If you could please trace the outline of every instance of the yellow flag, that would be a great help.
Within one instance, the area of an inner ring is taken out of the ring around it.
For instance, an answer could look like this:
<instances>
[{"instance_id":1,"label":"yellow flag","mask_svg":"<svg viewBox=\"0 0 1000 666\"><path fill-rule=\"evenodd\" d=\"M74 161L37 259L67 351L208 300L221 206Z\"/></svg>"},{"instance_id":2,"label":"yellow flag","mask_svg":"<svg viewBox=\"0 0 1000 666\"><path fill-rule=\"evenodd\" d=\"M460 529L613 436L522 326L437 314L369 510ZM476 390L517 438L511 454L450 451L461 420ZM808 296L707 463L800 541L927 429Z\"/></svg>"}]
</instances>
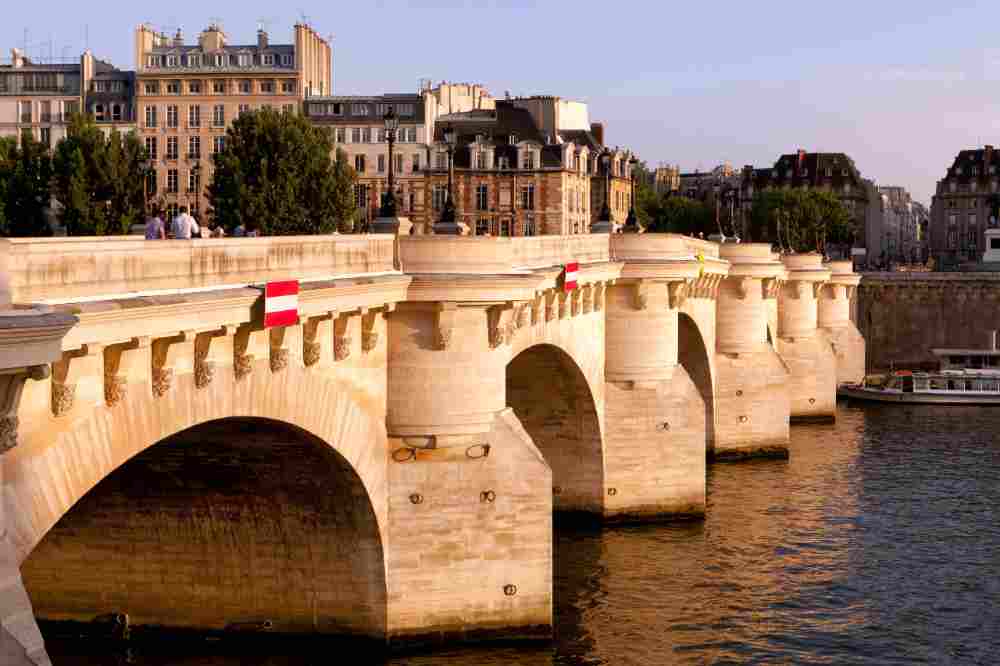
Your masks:
<instances>
[{"instance_id":1,"label":"yellow flag","mask_svg":"<svg viewBox=\"0 0 1000 666\"><path fill-rule=\"evenodd\" d=\"M704 255L700 252L695 256L699 263L699 277L702 277L704 273Z\"/></svg>"}]
</instances>

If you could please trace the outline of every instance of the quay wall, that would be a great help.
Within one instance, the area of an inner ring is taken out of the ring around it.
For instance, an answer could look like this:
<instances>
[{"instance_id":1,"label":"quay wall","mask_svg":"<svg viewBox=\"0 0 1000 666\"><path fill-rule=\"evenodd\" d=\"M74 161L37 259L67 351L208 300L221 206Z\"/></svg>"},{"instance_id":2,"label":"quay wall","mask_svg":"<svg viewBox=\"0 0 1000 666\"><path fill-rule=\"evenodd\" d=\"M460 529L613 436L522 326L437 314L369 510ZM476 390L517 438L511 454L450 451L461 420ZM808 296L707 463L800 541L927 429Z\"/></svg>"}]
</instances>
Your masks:
<instances>
[{"instance_id":1,"label":"quay wall","mask_svg":"<svg viewBox=\"0 0 1000 666\"><path fill-rule=\"evenodd\" d=\"M963 348L984 348L988 346L989 331L1000 328L1000 273L973 272L967 273L868 273L863 276L858 292L854 312L857 324L867 343L867 373L883 372L891 367L935 369L938 363L930 350L936 347Z\"/></svg>"}]
</instances>

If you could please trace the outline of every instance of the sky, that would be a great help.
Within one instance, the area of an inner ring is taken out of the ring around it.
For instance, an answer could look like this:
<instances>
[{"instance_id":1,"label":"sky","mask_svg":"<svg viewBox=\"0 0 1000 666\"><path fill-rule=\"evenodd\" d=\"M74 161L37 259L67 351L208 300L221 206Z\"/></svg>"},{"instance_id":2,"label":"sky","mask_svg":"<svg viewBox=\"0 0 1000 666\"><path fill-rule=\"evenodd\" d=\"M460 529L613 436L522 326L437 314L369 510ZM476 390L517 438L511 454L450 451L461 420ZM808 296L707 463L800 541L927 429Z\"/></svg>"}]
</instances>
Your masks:
<instances>
[{"instance_id":1,"label":"sky","mask_svg":"<svg viewBox=\"0 0 1000 666\"><path fill-rule=\"evenodd\" d=\"M882 185L902 185L926 205L958 150L1000 143L1000 46L995 36L1000 20L1000 4L994 0L878 0L820 3L808 0L713 1L637 0L380 0L344 1L175 0L167 4L114 0L92 3L58 1L49 4L7 3L0 29L3 58L27 40L29 54L77 56L87 44L95 55L125 69L134 68L132 35L135 25L145 22L171 32L180 26L189 42L214 18L220 19L232 42L253 42L259 20L266 22L273 43L290 43L293 23L304 18L322 35L332 35L334 94L373 94L417 91L420 79L482 83L494 96L548 94L588 102L592 121L604 122L607 143L634 149L649 165L676 164L684 171L708 170L719 164L771 166L780 154L804 150L848 153L864 175Z\"/></svg>"}]
</instances>

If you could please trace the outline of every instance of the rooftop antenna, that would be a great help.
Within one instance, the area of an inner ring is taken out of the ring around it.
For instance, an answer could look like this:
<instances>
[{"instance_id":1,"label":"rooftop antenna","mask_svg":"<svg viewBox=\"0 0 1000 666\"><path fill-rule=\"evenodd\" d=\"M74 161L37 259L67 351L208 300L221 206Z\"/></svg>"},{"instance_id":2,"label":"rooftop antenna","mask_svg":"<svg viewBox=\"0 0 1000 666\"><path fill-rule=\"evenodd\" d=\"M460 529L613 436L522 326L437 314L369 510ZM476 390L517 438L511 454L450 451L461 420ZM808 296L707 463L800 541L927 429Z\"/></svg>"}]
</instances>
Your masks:
<instances>
[{"instance_id":1,"label":"rooftop antenna","mask_svg":"<svg viewBox=\"0 0 1000 666\"><path fill-rule=\"evenodd\" d=\"M266 18L261 17L257 19L258 27L258 31L270 32L270 25L278 20L274 17Z\"/></svg>"}]
</instances>

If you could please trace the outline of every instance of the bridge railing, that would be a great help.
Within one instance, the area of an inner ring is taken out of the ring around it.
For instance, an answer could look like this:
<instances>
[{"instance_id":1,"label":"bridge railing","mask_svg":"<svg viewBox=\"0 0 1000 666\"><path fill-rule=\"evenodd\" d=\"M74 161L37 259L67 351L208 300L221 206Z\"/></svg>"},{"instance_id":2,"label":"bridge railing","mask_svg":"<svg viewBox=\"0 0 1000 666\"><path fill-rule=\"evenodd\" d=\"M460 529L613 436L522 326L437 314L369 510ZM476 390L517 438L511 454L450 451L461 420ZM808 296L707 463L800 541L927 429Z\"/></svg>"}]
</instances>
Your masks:
<instances>
[{"instance_id":1,"label":"bridge railing","mask_svg":"<svg viewBox=\"0 0 1000 666\"><path fill-rule=\"evenodd\" d=\"M584 264L610 261L608 234L586 234L562 236L506 237L487 238L463 236L412 236L400 238L400 254L403 271L409 273L499 274L557 266L572 262Z\"/></svg>"},{"instance_id":2,"label":"bridge railing","mask_svg":"<svg viewBox=\"0 0 1000 666\"><path fill-rule=\"evenodd\" d=\"M612 255L619 260L650 261L679 259L695 257L700 254L706 258L719 258L719 244L677 234L645 233L647 234L615 234L611 236Z\"/></svg>"},{"instance_id":3,"label":"bridge railing","mask_svg":"<svg viewBox=\"0 0 1000 666\"><path fill-rule=\"evenodd\" d=\"M14 303L63 302L85 298L112 298L122 295L242 286L280 279L319 279L394 271L394 238L390 235L328 235L324 236L301 236L147 241L133 237L72 237L0 240L0 290L6 290Z\"/></svg>"}]
</instances>

